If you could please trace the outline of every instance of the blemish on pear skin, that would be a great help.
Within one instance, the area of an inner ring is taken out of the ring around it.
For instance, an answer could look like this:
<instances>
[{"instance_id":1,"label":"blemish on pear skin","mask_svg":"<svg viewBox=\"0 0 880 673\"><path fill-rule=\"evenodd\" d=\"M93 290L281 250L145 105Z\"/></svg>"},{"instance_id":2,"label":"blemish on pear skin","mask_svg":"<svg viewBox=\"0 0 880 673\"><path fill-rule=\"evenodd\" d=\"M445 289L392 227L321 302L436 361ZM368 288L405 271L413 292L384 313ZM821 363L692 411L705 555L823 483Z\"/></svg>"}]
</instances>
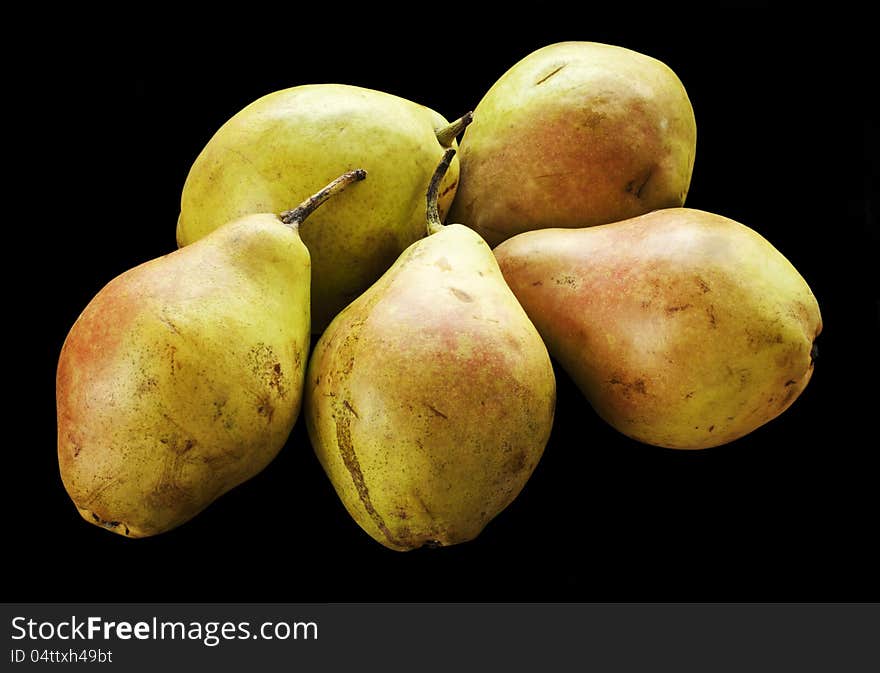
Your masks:
<instances>
[{"instance_id":1,"label":"blemish on pear skin","mask_svg":"<svg viewBox=\"0 0 880 673\"><path fill-rule=\"evenodd\" d=\"M103 493L116 484L120 483L118 478L106 477L104 483L92 490L81 502L83 507L87 507L98 499Z\"/></svg>"},{"instance_id":2,"label":"blemish on pear skin","mask_svg":"<svg viewBox=\"0 0 880 673\"><path fill-rule=\"evenodd\" d=\"M248 353L249 360L253 374L270 388L275 390L279 397L284 398L288 394L282 370L281 364L272 347L264 343L257 343ZM295 356L299 355L297 350Z\"/></svg>"},{"instance_id":3,"label":"blemish on pear skin","mask_svg":"<svg viewBox=\"0 0 880 673\"><path fill-rule=\"evenodd\" d=\"M358 495L367 513L382 533L391 544L398 547L405 546L391 532L381 515L374 507L352 442L350 428L350 416L346 413L340 413L335 416L337 445L344 464L349 472Z\"/></svg>"},{"instance_id":4,"label":"blemish on pear skin","mask_svg":"<svg viewBox=\"0 0 880 673\"><path fill-rule=\"evenodd\" d=\"M226 404L228 400L215 400L213 403L214 409L213 420L216 421L223 415L223 411Z\"/></svg>"},{"instance_id":5,"label":"blemish on pear skin","mask_svg":"<svg viewBox=\"0 0 880 673\"><path fill-rule=\"evenodd\" d=\"M670 306L666 307L665 311L667 315L672 315L678 312L686 310L692 306L689 302L685 304Z\"/></svg>"},{"instance_id":6,"label":"blemish on pear skin","mask_svg":"<svg viewBox=\"0 0 880 673\"><path fill-rule=\"evenodd\" d=\"M534 83L534 87L544 83L552 77L557 74L565 67L566 67L567 63L563 63L542 77Z\"/></svg>"},{"instance_id":7,"label":"blemish on pear skin","mask_svg":"<svg viewBox=\"0 0 880 673\"><path fill-rule=\"evenodd\" d=\"M103 527L108 529L112 529L117 527L122 523L119 521L109 521L105 520L100 517L94 512L92 512L92 517L95 522L99 525ZM126 526L126 534L128 534L128 529Z\"/></svg>"},{"instance_id":8,"label":"blemish on pear skin","mask_svg":"<svg viewBox=\"0 0 880 673\"><path fill-rule=\"evenodd\" d=\"M182 336L182 334L174 322L165 315L161 315L159 318L160 321L174 333L179 336Z\"/></svg>"},{"instance_id":9,"label":"blemish on pear skin","mask_svg":"<svg viewBox=\"0 0 880 673\"><path fill-rule=\"evenodd\" d=\"M140 381L136 389L138 394L142 395L146 394L153 389L158 385L158 380L154 377L148 376ZM141 372L142 374L146 374L146 372ZM172 374L173 372L173 364L172 366Z\"/></svg>"},{"instance_id":10,"label":"blemish on pear skin","mask_svg":"<svg viewBox=\"0 0 880 673\"><path fill-rule=\"evenodd\" d=\"M448 416L431 405L432 404L425 403L425 406L436 415L444 419L448 420Z\"/></svg>"},{"instance_id":11,"label":"blemish on pear skin","mask_svg":"<svg viewBox=\"0 0 880 673\"><path fill-rule=\"evenodd\" d=\"M625 192L633 194L637 199L641 198L645 188L652 176L654 171L652 166L643 177L634 179L629 181L624 188Z\"/></svg>"},{"instance_id":12,"label":"blemish on pear skin","mask_svg":"<svg viewBox=\"0 0 880 673\"><path fill-rule=\"evenodd\" d=\"M274 406L268 396L263 396L260 400L257 407L257 413L267 419L267 423L271 423L274 413Z\"/></svg>"},{"instance_id":13,"label":"blemish on pear skin","mask_svg":"<svg viewBox=\"0 0 880 673\"><path fill-rule=\"evenodd\" d=\"M458 183L457 179L451 183L439 194L438 198L441 198L457 187Z\"/></svg>"},{"instance_id":14,"label":"blemish on pear skin","mask_svg":"<svg viewBox=\"0 0 880 673\"><path fill-rule=\"evenodd\" d=\"M452 268L445 256L437 259L433 264L444 271L448 271L452 269Z\"/></svg>"},{"instance_id":15,"label":"blemish on pear skin","mask_svg":"<svg viewBox=\"0 0 880 673\"><path fill-rule=\"evenodd\" d=\"M506 466L507 470L512 473L516 473L522 471L527 465L527 457L525 451L520 451L509 460Z\"/></svg>"},{"instance_id":16,"label":"blemish on pear skin","mask_svg":"<svg viewBox=\"0 0 880 673\"><path fill-rule=\"evenodd\" d=\"M285 397L287 392L284 383L281 364L276 362L273 367L269 382L270 388L274 388L281 398Z\"/></svg>"},{"instance_id":17,"label":"blemish on pear skin","mask_svg":"<svg viewBox=\"0 0 880 673\"><path fill-rule=\"evenodd\" d=\"M784 341L783 336L779 333L771 335L765 332L758 332L750 330L746 330L747 341L750 347L757 353L765 347L783 343Z\"/></svg>"},{"instance_id":18,"label":"blemish on pear skin","mask_svg":"<svg viewBox=\"0 0 880 673\"><path fill-rule=\"evenodd\" d=\"M181 363L176 359L176 355L177 347L169 344L168 348L169 356L170 372L173 376L178 370L179 372L182 368Z\"/></svg>"},{"instance_id":19,"label":"blemish on pear skin","mask_svg":"<svg viewBox=\"0 0 880 673\"><path fill-rule=\"evenodd\" d=\"M632 393L636 392L643 395L647 395L647 388L645 380L641 378L637 379L633 382L629 383L615 377L607 381L612 385L617 385L621 386L623 395L626 399L630 399Z\"/></svg>"},{"instance_id":20,"label":"blemish on pear skin","mask_svg":"<svg viewBox=\"0 0 880 673\"><path fill-rule=\"evenodd\" d=\"M694 279L703 294L707 293L711 291L711 288L705 280L698 276Z\"/></svg>"},{"instance_id":21,"label":"blemish on pear skin","mask_svg":"<svg viewBox=\"0 0 880 673\"><path fill-rule=\"evenodd\" d=\"M472 296L466 292L454 287L449 287L450 291L456 298L465 303L469 303L474 301Z\"/></svg>"},{"instance_id":22,"label":"blemish on pear skin","mask_svg":"<svg viewBox=\"0 0 880 673\"><path fill-rule=\"evenodd\" d=\"M711 305L706 308L706 312L708 316L710 325L712 329L717 329L717 322L716 317L714 311L714 307Z\"/></svg>"},{"instance_id":23,"label":"blemish on pear skin","mask_svg":"<svg viewBox=\"0 0 880 673\"><path fill-rule=\"evenodd\" d=\"M343 400L343 404L348 411L350 412L358 419L360 418L358 413L357 412L353 407L348 400Z\"/></svg>"}]
</instances>

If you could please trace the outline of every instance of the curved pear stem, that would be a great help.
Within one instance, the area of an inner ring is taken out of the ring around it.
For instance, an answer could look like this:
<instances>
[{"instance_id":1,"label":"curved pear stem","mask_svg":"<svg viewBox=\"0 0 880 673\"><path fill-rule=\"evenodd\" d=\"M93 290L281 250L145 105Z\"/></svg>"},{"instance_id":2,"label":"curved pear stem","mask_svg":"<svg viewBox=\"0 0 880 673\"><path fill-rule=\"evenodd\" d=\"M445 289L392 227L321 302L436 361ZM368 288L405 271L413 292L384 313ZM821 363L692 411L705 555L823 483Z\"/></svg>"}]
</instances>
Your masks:
<instances>
[{"instance_id":1,"label":"curved pear stem","mask_svg":"<svg viewBox=\"0 0 880 673\"><path fill-rule=\"evenodd\" d=\"M427 234L430 235L438 232L444 228L439 214L438 203L438 198L439 186L445 175L456 152L454 148L449 148L445 152L432 177L426 194L427 208Z\"/></svg>"},{"instance_id":2,"label":"curved pear stem","mask_svg":"<svg viewBox=\"0 0 880 673\"><path fill-rule=\"evenodd\" d=\"M357 169L348 172L338 177L318 192L309 197L299 205L292 209L282 212L279 217L283 223L295 229L315 210L331 197L343 191L349 184L366 178L367 172L363 169Z\"/></svg>"},{"instance_id":3,"label":"curved pear stem","mask_svg":"<svg viewBox=\"0 0 880 673\"><path fill-rule=\"evenodd\" d=\"M452 143L458 136L473 120L473 111L471 111L446 126L439 129L435 132L438 142L445 148L451 147Z\"/></svg>"}]
</instances>

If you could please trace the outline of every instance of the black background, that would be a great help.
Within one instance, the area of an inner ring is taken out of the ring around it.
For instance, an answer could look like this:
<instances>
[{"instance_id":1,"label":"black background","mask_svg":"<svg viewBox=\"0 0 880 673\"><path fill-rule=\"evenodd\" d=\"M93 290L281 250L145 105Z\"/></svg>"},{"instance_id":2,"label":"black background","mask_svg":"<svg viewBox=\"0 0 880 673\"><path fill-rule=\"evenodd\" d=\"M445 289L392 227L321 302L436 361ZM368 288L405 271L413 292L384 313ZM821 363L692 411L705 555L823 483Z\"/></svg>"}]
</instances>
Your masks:
<instances>
[{"instance_id":1,"label":"black background","mask_svg":"<svg viewBox=\"0 0 880 673\"><path fill-rule=\"evenodd\" d=\"M853 600L880 599L876 578L878 338L876 186L878 173L876 119L868 112L868 91L876 88L876 57L868 58L866 18L840 16L791 16L758 8L695 12L673 5L650 12L633 7L614 15L538 6L482 19L460 7L435 7L432 13L387 15L373 7L357 12L328 4L319 14L288 16L246 13L221 28L207 22L175 28L171 17L101 17L113 25L99 28L86 17L58 17L52 33L29 45L42 56L24 75L9 136L29 147L8 200L25 204L19 224L7 223L23 239L7 250L7 267L15 268L7 319L14 413L7 415L5 485L7 501L5 601L408 601ZM542 461L520 497L469 544L397 554L372 541L347 515L311 451L302 421L298 423L282 453L262 474L229 493L188 524L154 539L126 540L82 521L61 486L55 452L54 372L63 338L79 313L103 284L133 265L173 250L180 191L192 160L218 127L247 103L273 90L306 83L339 82L381 89L428 105L452 120L474 107L488 87L511 65L539 46L573 38L622 45L658 58L677 71L692 99L698 126L697 160L687 205L731 217L761 232L800 270L818 298L825 322L815 376L803 395L783 416L733 444L699 452L680 452L642 445L623 437L599 420L560 369L555 428Z\"/></svg>"}]
</instances>

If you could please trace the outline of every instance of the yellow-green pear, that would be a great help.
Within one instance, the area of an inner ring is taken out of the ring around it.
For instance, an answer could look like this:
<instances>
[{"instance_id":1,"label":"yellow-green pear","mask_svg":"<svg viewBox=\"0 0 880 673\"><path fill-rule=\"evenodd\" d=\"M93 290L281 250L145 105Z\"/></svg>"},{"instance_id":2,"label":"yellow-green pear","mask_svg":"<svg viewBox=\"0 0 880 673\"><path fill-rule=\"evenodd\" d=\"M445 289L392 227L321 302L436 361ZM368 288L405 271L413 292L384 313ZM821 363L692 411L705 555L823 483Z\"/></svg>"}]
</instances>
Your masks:
<instances>
[{"instance_id":1,"label":"yellow-green pear","mask_svg":"<svg viewBox=\"0 0 880 673\"><path fill-rule=\"evenodd\" d=\"M115 278L94 297L74 324L63 345L57 369L58 458L64 486L85 520L128 537L144 537L167 531L190 519L221 495L260 472L282 448L298 416L309 346L309 253L297 234L297 226L324 200L365 175L360 170L345 175L295 209L278 216L267 214L248 215L222 226L193 245L135 267Z\"/></svg>"},{"instance_id":2,"label":"yellow-green pear","mask_svg":"<svg viewBox=\"0 0 880 673\"><path fill-rule=\"evenodd\" d=\"M578 228L618 221L658 209L683 205L690 185L696 146L696 126L693 110L684 86L674 72L661 61L622 47L589 42L564 42L540 48L513 65L490 89L474 110L474 120L461 140L461 182L449 218L474 228L492 247L519 232L556 227Z\"/></svg>"},{"instance_id":3,"label":"yellow-green pear","mask_svg":"<svg viewBox=\"0 0 880 673\"><path fill-rule=\"evenodd\" d=\"M804 389L813 374L814 342L822 328L819 306L806 282L788 260L757 232L728 218L699 210L678 208L661 210L621 222L577 230L550 229L519 234L496 248L495 254L505 278L541 334L551 354L565 368L601 417L621 432L643 443L679 449L698 449L728 443L747 434L784 412Z\"/></svg>"},{"instance_id":4,"label":"yellow-green pear","mask_svg":"<svg viewBox=\"0 0 880 673\"><path fill-rule=\"evenodd\" d=\"M456 145L455 137L471 119L469 115L451 124L433 110L397 96L360 87L336 84L301 85L272 93L255 100L231 118L213 136L195 160L184 185L176 237L180 247L192 243L235 216L259 212L280 212L304 193L312 193L340 173L362 166L371 176L359 191L358 198L332 202L302 226L300 234L312 258L312 329L319 334L338 312L371 285L411 243L424 236L424 189L445 148ZM440 209L444 215L455 194L459 164L455 160L441 188Z\"/></svg>"},{"instance_id":5,"label":"yellow-green pear","mask_svg":"<svg viewBox=\"0 0 880 673\"><path fill-rule=\"evenodd\" d=\"M519 494L541 457L551 429L555 406L555 381L549 355L533 325L507 287L488 245L471 230L457 223L442 227L436 209L437 186L452 149L438 168L429 191L429 236L408 247L394 265L370 288L336 317L317 343L307 373L304 414L314 450L348 512L367 533L386 547L402 551L424 546L452 545L472 539Z\"/></svg>"}]
</instances>

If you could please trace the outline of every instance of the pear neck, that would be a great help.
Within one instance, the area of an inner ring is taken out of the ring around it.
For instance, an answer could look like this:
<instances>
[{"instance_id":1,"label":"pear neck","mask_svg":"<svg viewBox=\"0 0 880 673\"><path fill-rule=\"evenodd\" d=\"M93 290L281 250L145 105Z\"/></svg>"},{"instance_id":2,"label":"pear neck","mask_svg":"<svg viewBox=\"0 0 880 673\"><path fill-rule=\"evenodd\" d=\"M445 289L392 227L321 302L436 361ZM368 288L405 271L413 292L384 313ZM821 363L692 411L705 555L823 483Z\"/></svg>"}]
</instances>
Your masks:
<instances>
[{"instance_id":1,"label":"pear neck","mask_svg":"<svg viewBox=\"0 0 880 673\"><path fill-rule=\"evenodd\" d=\"M358 169L348 172L338 177L318 192L312 195L293 209L282 212L278 217L282 222L295 230L319 207L330 198L344 190L350 184L365 179L367 174L364 169Z\"/></svg>"},{"instance_id":2,"label":"pear neck","mask_svg":"<svg viewBox=\"0 0 880 673\"><path fill-rule=\"evenodd\" d=\"M449 148L458 136L473 120L473 111L467 113L460 118L441 128L435 131L438 142L445 148Z\"/></svg>"},{"instance_id":3,"label":"pear neck","mask_svg":"<svg viewBox=\"0 0 880 673\"><path fill-rule=\"evenodd\" d=\"M430 181L426 196L427 206L427 236L441 231L444 227L440 217L438 205L438 198L439 186L446 174L452 159L456 153L455 149L449 148L444 153Z\"/></svg>"}]
</instances>

